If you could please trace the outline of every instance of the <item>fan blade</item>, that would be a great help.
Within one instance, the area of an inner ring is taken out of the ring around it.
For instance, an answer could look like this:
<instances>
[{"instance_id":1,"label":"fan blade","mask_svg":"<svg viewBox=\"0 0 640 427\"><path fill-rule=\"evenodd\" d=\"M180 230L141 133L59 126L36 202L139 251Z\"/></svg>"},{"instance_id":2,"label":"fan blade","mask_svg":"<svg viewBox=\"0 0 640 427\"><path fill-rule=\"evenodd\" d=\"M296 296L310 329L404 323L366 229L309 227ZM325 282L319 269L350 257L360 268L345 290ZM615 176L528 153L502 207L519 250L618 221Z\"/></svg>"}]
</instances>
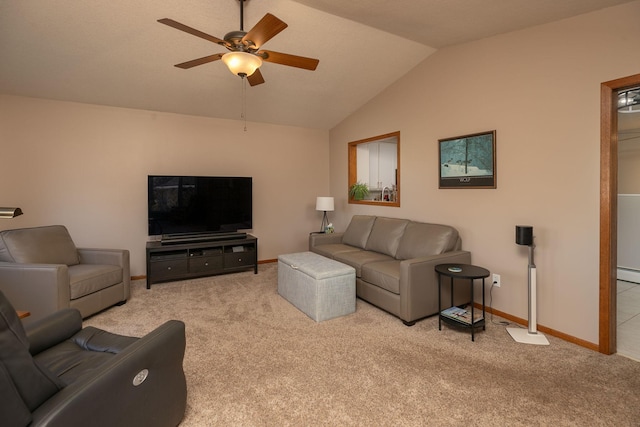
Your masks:
<instances>
[{"instance_id":1,"label":"fan blade","mask_svg":"<svg viewBox=\"0 0 640 427\"><path fill-rule=\"evenodd\" d=\"M314 71L319 63L319 59L316 59L299 56L282 53L271 51L264 50L257 53L260 55L266 54L263 58L264 61L300 68Z\"/></svg>"},{"instance_id":2,"label":"fan blade","mask_svg":"<svg viewBox=\"0 0 640 427\"><path fill-rule=\"evenodd\" d=\"M262 45L279 33L285 29L288 25L270 13L267 13L242 39L243 42L250 41L253 43L249 46L257 49Z\"/></svg>"},{"instance_id":3,"label":"fan blade","mask_svg":"<svg viewBox=\"0 0 640 427\"><path fill-rule=\"evenodd\" d=\"M228 47L228 43L225 41L190 27L168 18L158 19L158 22L193 35L223 46Z\"/></svg>"},{"instance_id":4,"label":"fan blade","mask_svg":"<svg viewBox=\"0 0 640 427\"><path fill-rule=\"evenodd\" d=\"M260 71L260 69L256 69L256 70L252 75L247 77L248 82L251 86L255 86L264 83L265 81Z\"/></svg>"},{"instance_id":5,"label":"fan blade","mask_svg":"<svg viewBox=\"0 0 640 427\"><path fill-rule=\"evenodd\" d=\"M178 64L175 65L176 67L184 69L188 69L196 66L212 62L221 59L223 55L222 53L212 55L208 56Z\"/></svg>"}]
</instances>

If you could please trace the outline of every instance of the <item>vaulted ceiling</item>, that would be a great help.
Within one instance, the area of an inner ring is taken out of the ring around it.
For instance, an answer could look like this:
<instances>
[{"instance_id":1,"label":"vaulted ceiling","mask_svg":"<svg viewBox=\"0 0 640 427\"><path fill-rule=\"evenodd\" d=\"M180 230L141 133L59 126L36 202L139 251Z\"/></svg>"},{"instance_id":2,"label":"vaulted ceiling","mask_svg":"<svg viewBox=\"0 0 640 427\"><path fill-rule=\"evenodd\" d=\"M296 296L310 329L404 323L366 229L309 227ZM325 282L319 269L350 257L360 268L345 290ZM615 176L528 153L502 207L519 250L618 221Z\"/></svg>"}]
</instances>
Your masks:
<instances>
[{"instance_id":1,"label":"vaulted ceiling","mask_svg":"<svg viewBox=\"0 0 640 427\"><path fill-rule=\"evenodd\" d=\"M62 0L0 0L0 93L148 110L231 119L241 119L243 82L218 61L185 70L174 67L176 63L227 51L220 46L158 23L159 18L170 18L219 38L228 32L240 29L240 0L100 0L84 1ZM265 44L265 49L320 59L316 72L270 63L263 64L261 71L267 83L252 87L246 85L246 118L250 121L325 129L330 129L438 49L557 20L628 2L632 0L485 0L472 2L468 0L246 0L244 8L244 30L248 30L268 12L287 23L288 27Z\"/></svg>"}]
</instances>

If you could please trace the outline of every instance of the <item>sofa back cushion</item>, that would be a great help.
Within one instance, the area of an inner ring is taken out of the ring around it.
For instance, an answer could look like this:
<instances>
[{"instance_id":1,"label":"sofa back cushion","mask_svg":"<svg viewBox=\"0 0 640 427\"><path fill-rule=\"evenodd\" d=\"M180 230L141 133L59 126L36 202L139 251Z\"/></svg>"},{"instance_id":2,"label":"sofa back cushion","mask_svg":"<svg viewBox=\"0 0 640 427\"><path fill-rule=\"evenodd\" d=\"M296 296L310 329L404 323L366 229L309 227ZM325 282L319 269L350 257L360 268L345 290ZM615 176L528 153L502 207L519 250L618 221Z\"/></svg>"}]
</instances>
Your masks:
<instances>
[{"instance_id":1,"label":"sofa back cushion","mask_svg":"<svg viewBox=\"0 0 640 427\"><path fill-rule=\"evenodd\" d=\"M367 250L373 251L385 254L390 256L395 257L401 238L409 222L409 220L380 217L376 218L376 219L365 248Z\"/></svg>"},{"instance_id":2,"label":"sofa back cushion","mask_svg":"<svg viewBox=\"0 0 640 427\"><path fill-rule=\"evenodd\" d=\"M0 261L13 262L23 264L60 264L73 265L80 264L77 249L66 228L61 225L48 226L0 231Z\"/></svg>"},{"instance_id":3,"label":"sofa back cushion","mask_svg":"<svg viewBox=\"0 0 640 427\"><path fill-rule=\"evenodd\" d=\"M457 245L459 237L456 229L452 227L444 225L414 222L410 222L406 227L405 231L401 239L396 255L396 259L408 259L435 255L451 251L455 249Z\"/></svg>"},{"instance_id":4,"label":"sofa back cushion","mask_svg":"<svg viewBox=\"0 0 640 427\"><path fill-rule=\"evenodd\" d=\"M354 215L349 225L345 231L342 239L342 243L364 249L366 245L374 223L376 219L376 216Z\"/></svg>"},{"instance_id":5,"label":"sofa back cushion","mask_svg":"<svg viewBox=\"0 0 640 427\"><path fill-rule=\"evenodd\" d=\"M2 366L2 376L10 378L13 384L14 396L19 395L24 404L29 411L33 411L49 398L60 390L65 385L37 363L30 354L28 347L28 340L23 327L13 307L0 291L0 362ZM17 415L21 417L24 411L20 411Z\"/></svg>"}]
</instances>

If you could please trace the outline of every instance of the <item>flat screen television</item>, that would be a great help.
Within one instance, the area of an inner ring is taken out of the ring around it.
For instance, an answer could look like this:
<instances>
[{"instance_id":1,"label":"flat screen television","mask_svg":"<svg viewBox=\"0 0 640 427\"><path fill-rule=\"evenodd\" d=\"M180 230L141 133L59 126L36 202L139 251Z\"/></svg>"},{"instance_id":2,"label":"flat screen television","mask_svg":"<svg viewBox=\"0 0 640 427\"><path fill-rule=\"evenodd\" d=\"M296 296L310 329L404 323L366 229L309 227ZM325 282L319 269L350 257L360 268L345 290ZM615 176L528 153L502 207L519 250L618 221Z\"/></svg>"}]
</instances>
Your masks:
<instances>
[{"instance_id":1,"label":"flat screen television","mask_svg":"<svg viewBox=\"0 0 640 427\"><path fill-rule=\"evenodd\" d=\"M150 236L161 235L168 238L190 235L203 235L221 233L232 233L252 228L252 177L167 176L151 175L148 178L148 231Z\"/></svg>"}]
</instances>

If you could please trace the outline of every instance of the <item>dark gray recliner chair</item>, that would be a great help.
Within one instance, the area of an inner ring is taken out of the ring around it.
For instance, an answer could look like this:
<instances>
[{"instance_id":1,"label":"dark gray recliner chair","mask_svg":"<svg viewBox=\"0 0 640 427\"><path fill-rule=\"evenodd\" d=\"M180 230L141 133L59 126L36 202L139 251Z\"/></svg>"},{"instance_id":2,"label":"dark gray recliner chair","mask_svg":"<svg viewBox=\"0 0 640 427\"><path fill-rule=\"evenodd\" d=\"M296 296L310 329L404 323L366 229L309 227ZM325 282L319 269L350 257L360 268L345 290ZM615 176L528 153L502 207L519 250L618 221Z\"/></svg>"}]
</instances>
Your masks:
<instances>
[{"instance_id":1,"label":"dark gray recliner chair","mask_svg":"<svg viewBox=\"0 0 640 427\"><path fill-rule=\"evenodd\" d=\"M64 309L27 327L26 331L12 306L0 291L0 403L1 425L8 427L21 426L169 426L176 426L182 421L186 406L186 382L182 364L185 350L185 327L183 322L171 319L143 337L137 338L117 335L92 327L83 328L80 313L74 309Z\"/></svg>"},{"instance_id":2,"label":"dark gray recliner chair","mask_svg":"<svg viewBox=\"0 0 640 427\"><path fill-rule=\"evenodd\" d=\"M117 304L125 303L130 295L130 266L129 251L122 249L93 249L76 247L66 227L59 225L45 226L0 231L0 288L11 301L17 309L31 312L31 316L23 321L26 325L64 308L77 308L84 318Z\"/></svg>"}]
</instances>

